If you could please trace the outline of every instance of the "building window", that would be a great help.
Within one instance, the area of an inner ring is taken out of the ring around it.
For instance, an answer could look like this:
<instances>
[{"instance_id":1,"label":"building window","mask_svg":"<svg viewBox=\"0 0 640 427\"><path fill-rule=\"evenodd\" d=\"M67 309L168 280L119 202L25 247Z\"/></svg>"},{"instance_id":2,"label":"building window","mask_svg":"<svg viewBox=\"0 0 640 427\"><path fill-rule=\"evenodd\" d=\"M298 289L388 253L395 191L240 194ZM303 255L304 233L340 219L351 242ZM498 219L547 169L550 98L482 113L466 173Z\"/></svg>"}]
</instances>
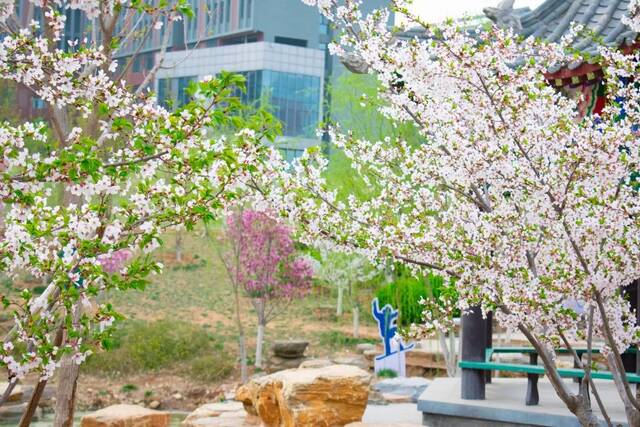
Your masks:
<instances>
[{"instance_id":1,"label":"building window","mask_svg":"<svg viewBox=\"0 0 640 427\"><path fill-rule=\"evenodd\" d=\"M218 20L220 32L224 32L224 16L225 8L224 1L226 0L221 0L223 1L220 1L218 10L219 12Z\"/></svg>"},{"instance_id":2,"label":"building window","mask_svg":"<svg viewBox=\"0 0 640 427\"><path fill-rule=\"evenodd\" d=\"M304 152L305 151L301 149L283 148L279 148L280 153L287 163L291 164L296 159L300 157L301 157Z\"/></svg>"},{"instance_id":3,"label":"building window","mask_svg":"<svg viewBox=\"0 0 640 427\"><path fill-rule=\"evenodd\" d=\"M323 35L328 35L329 33L329 22L327 18L324 15L320 14L320 34Z\"/></svg>"},{"instance_id":4,"label":"building window","mask_svg":"<svg viewBox=\"0 0 640 427\"><path fill-rule=\"evenodd\" d=\"M149 71L153 69L154 65L154 58L153 54L148 54L146 58L146 70Z\"/></svg>"},{"instance_id":5,"label":"building window","mask_svg":"<svg viewBox=\"0 0 640 427\"><path fill-rule=\"evenodd\" d=\"M246 80L245 84L246 88L245 92L237 91L236 96L240 97L245 104L261 105L271 111L274 116L283 124L283 132L285 136L313 138L320 119L320 77L267 70L254 71L242 72Z\"/></svg>"},{"instance_id":6,"label":"building window","mask_svg":"<svg viewBox=\"0 0 640 427\"><path fill-rule=\"evenodd\" d=\"M207 8L205 18L205 32L207 36L211 36L216 33L217 11L217 0L207 0Z\"/></svg>"},{"instance_id":7,"label":"building window","mask_svg":"<svg viewBox=\"0 0 640 427\"><path fill-rule=\"evenodd\" d=\"M191 98L187 90L191 82L195 80L195 77L181 77L177 79L177 101L176 106L181 107L190 102Z\"/></svg>"},{"instance_id":8,"label":"building window","mask_svg":"<svg viewBox=\"0 0 640 427\"><path fill-rule=\"evenodd\" d=\"M300 47L307 47L307 41L308 40L285 37L276 36L275 39L275 43L289 45Z\"/></svg>"},{"instance_id":9,"label":"building window","mask_svg":"<svg viewBox=\"0 0 640 427\"><path fill-rule=\"evenodd\" d=\"M255 34L250 34L234 37L224 38L220 40L220 45L224 46L250 43L254 43L258 41L258 36Z\"/></svg>"},{"instance_id":10,"label":"building window","mask_svg":"<svg viewBox=\"0 0 640 427\"><path fill-rule=\"evenodd\" d=\"M158 103L168 109L172 109L181 107L190 102L191 97L186 90L192 81L196 80L196 76L187 76L171 79L158 79L158 94L157 92Z\"/></svg>"},{"instance_id":11,"label":"building window","mask_svg":"<svg viewBox=\"0 0 640 427\"><path fill-rule=\"evenodd\" d=\"M190 5L193 12L193 18L185 18L185 22L187 29L187 40L190 42L196 41L198 38L198 21L200 13L199 12L199 0L191 0Z\"/></svg>"},{"instance_id":12,"label":"building window","mask_svg":"<svg viewBox=\"0 0 640 427\"><path fill-rule=\"evenodd\" d=\"M160 105L168 109L170 109L173 105L170 87L171 79L158 79L158 91L157 96L159 105Z\"/></svg>"},{"instance_id":13,"label":"building window","mask_svg":"<svg viewBox=\"0 0 640 427\"><path fill-rule=\"evenodd\" d=\"M139 55L136 55L133 61L132 70L132 72L141 72L141 60Z\"/></svg>"},{"instance_id":14,"label":"building window","mask_svg":"<svg viewBox=\"0 0 640 427\"><path fill-rule=\"evenodd\" d=\"M31 98L32 108L33 109L43 109L46 107L43 99L39 97L34 96Z\"/></svg>"}]
</instances>

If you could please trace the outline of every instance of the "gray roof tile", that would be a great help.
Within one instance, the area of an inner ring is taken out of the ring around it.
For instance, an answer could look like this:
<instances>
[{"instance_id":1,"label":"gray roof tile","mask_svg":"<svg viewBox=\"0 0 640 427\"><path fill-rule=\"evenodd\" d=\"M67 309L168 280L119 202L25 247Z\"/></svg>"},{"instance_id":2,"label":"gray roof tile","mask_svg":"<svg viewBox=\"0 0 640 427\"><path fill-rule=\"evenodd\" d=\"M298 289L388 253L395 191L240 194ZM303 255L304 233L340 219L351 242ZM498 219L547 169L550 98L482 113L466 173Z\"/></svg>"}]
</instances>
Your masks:
<instances>
[{"instance_id":1,"label":"gray roof tile","mask_svg":"<svg viewBox=\"0 0 640 427\"><path fill-rule=\"evenodd\" d=\"M575 48L591 54L597 53L599 39L609 46L632 45L638 35L622 23L622 17L626 14L630 0L546 0L543 4L531 11L523 14L520 19L523 27L522 34L526 36L534 36L550 42L557 42L569 31L573 22L583 24L595 37L590 36L578 37L574 44Z\"/></svg>"}]
</instances>

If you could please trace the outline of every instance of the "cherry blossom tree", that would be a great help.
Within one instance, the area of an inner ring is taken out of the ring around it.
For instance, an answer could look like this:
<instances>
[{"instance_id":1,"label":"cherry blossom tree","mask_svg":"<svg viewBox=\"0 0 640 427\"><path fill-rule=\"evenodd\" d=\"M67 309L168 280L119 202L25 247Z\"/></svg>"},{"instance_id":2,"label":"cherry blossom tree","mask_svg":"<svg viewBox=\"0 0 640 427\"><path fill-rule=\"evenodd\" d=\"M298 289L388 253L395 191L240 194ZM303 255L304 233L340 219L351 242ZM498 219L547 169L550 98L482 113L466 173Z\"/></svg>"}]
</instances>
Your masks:
<instances>
[{"instance_id":1,"label":"cherry blossom tree","mask_svg":"<svg viewBox=\"0 0 640 427\"><path fill-rule=\"evenodd\" d=\"M291 301L305 297L310 290L313 271L311 263L307 259L297 256L291 229L262 212L250 210L243 210L227 218L227 236L232 248L230 256L225 264L234 285L240 287L251 302L256 312L257 320L257 335L255 359L255 366L261 368L263 363L262 350L266 325L284 310Z\"/></svg>"},{"instance_id":2,"label":"cherry blossom tree","mask_svg":"<svg viewBox=\"0 0 640 427\"><path fill-rule=\"evenodd\" d=\"M356 1L302 0L318 8L342 33L330 49L353 69L376 75L381 85L377 97L385 102L380 111L398 123L413 123L425 141L416 145L391 137L372 141L356 137L337 126L329 128L332 141L350 159L354 174L373 184L369 199L340 199L327 186L323 175L327 162L319 150L310 150L291 170L275 169L256 185L276 210L300 224L305 239L330 238L350 250L360 250L377 261L393 257L416 268L437 272L455 287L456 302L442 301L426 324L414 331L415 335L447 330L453 310L493 312L499 324L522 333L537 351L558 396L583 425L599 425L589 398L588 385L607 424L611 422L591 375L593 349L598 348L604 356L631 425L640 425L640 404L627 379L620 354L639 340L636 318L620 289L640 277L640 200L633 176L640 166L640 142L632 124L640 123L639 86L626 83L639 74L639 54L624 55L616 50L601 48L599 61L604 67L610 103L598 117L577 117L577 100L567 99L549 85L544 74L554 65L586 60L572 46L578 27L559 44L548 44L495 27L471 31L463 23L449 22L435 27L410 14L401 0L391 2L397 13L406 14L408 23L424 28L424 39L399 40L387 25L389 13L383 9L362 17ZM561 379L556 366L554 348L566 347L586 376L576 394ZM585 339L588 348L585 361L579 358L572 343ZM624 100L626 114L621 115L619 100Z\"/></svg>"},{"instance_id":3,"label":"cherry blossom tree","mask_svg":"<svg viewBox=\"0 0 640 427\"><path fill-rule=\"evenodd\" d=\"M38 296L25 287L19 295L2 295L3 310L15 319L13 328L5 335L0 352L0 363L7 368L10 384L0 401L5 403L17 381L33 371L41 376L21 425L28 425L48 378L59 368L76 374L61 378L58 389L55 426L71 425L78 365L98 347L106 347L111 324L121 317L109 302L96 303L95 297L107 290L143 289L163 266L152 257L164 231L179 226L191 229L201 220L211 220L243 195L252 176L275 155L262 141L273 138L276 127L268 115L260 113L247 117L234 93L243 85L243 77L226 74L206 79L197 85L194 101L173 112L160 107L151 93L143 90L153 75L134 93L124 83L117 63L112 59L117 18L121 14L150 14L154 31L169 25L184 14L185 2L151 4L93 1L37 2L43 13L42 21L20 29L13 13L14 2L3 1L0 5L4 37L0 43L0 78L25 86L50 107L52 133L44 122L0 123L0 200L2 204L2 226L0 232L0 271L14 278L24 271L47 282L46 290ZM64 11L69 8L81 10L104 30L101 36L88 40L73 40L63 47ZM56 188L64 189L66 201L60 204L56 196Z\"/></svg>"},{"instance_id":4,"label":"cherry blossom tree","mask_svg":"<svg viewBox=\"0 0 640 427\"><path fill-rule=\"evenodd\" d=\"M327 241L317 246L321 257L315 269L316 276L337 290L336 311L336 315L339 319L343 314L344 296L346 291L352 307L352 331L355 338L359 338L360 314L360 308L358 304L357 291L357 285L365 282L373 278L380 273L370 262L367 258L357 253L351 254L346 254L333 250Z\"/></svg>"}]
</instances>

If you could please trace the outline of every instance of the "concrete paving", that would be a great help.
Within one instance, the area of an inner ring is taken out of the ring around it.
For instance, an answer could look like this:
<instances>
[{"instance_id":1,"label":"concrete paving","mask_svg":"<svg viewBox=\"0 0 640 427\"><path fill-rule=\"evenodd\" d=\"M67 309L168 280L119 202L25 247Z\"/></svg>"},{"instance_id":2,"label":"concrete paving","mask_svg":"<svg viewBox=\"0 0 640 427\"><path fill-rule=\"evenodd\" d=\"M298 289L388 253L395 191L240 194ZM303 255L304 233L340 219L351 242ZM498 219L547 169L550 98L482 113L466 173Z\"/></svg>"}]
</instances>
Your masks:
<instances>
[{"instance_id":1,"label":"concrete paving","mask_svg":"<svg viewBox=\"0 0 640 427\"><path fill-rule=\"evenodd\" d=\"M374 405L368 405L362 420L363 423L386 424L395 425L393 424L404 423L422 425L422 414L419 412L415 403L406 403L404 404Z\"/></svg>"},{"instance_id":2,"label":"concrete paving","mask_svg":"<svg viewBox=\"0 0 640 427\"><path fill-rule=\"evenodd\" d=\"M579 423L556 395L551 384L545 379L541 378L538 384L540 397L540 404L536 406L528 406L524 405L527 382L525 378L494 378L492 383L486 386L486 400L461 400L460 395L460 378L437 378L419 398L418 409L425 413L425 425L438 426L478 426L482 425L501 426L533 426L578 427ZM597 388L614 425L627 425L622 403L612 381L596 381ZM567 386L577 392L577 384L567 379ZM596 402L592 399L594 411L600 416Z\"/></svg>"}]
</instances>

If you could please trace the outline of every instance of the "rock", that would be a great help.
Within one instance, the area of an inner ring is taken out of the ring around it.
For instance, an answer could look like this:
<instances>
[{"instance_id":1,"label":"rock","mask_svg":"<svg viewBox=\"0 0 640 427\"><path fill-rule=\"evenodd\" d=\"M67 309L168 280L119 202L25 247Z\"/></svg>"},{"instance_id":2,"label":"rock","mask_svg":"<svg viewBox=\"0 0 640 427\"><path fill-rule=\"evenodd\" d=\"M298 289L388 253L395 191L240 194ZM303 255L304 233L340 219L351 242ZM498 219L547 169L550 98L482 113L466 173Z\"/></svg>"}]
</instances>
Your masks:
<instances>
[{"instance_id":1,"label":"rock","mask_svg":"<svg viewBox=\"0 0 640 427\"><path fill-rule=\"evenodd\" d=\"M420 396L431 382L425 378L415 377L410 377L408 378L393 378L380 381L373 385L373 389L379 392L383 395L384 400L394 403L401 403L394 399L387 399L387 397L391 397L392 395L401 396L409 401L416 402Z\"/></svg>"},{"instance_id":2,"label":"rock","mask_svg":"<svg viewBox=\"0 0 640 427\"><path fill-rule=\"evenodd\" d=\"M412 403L417 402L413 400L412 396L408 395L404 395L388 393L381 393L381 400L386 404L391 404Z\"/></svg>"},{"instance_id":3,"label":"rock","mask_svg":"<svg viewBox=\"0 0 640 427\"><path fill-rule=\"evenodd\" d=\"M160 402L156 400L152 401L148 405L150 409L158 409L160 406Z\"/></svg>"},{"instance_id":4,"label":"rock","mask_svg":"<svg viewBox=\"0 0 640 427\"><path fill-rule=\"evenodd\" d=\"M10 404L8 403L0 406L0 422L4 423L9 422L17 424L28 405L28 402L18 403L14 402ZM40 418L42 414L42 410L40 408L36 408L36 412L34 418L36 419Z\"/></svg>"},{"instance_id":5,"label":"rock","mask_svg":"<svg viewBox=\"0 0 640 427\"><path fill-rule=\"evenodd\" d=\"M218 417L222 414L228 412L233 412L237 411L244 410L244 408L241 402L233 401L227 402L222 402L206 404L199 407L187 416L184 421L191 421L195 419L209 417Z\"/></svg>"},{"instance_id":6,"label":"rock","mask_svg":"<svg viewBox=\"0 0 640 427\"><path fill-rule=\"evenodd\" d=\"M351 423L344 427L421 427L421 424L401 423L386 424L382 423L365 423L358 422L354 423Z\"/></svg>"},{"instance_id":7,"label":"rock","mask_svg":"<svg viewBox=\"0 0 640 427\"><path fill-rule=\"evenodd\" d=\"M301 369L317 368L321 368L333 365L334 363L327 359L310 359L302 362L299 367Z\"/></svg>"},{"instance_id":8,"label":"rock","mask_svg":"<svg viewBox=\"0 0 640 427\"><path fill-rule=\"evenodd\" d=\"M277 356L272 356L269 361L269 365L268 367L270 372L275 372L290 369L295 369L299 367L302 363L306 361L306 358L284 358Z\"/></svg>"},{"instance_id":9,"label":"rock","mask_svg":"<svg viewBox=\"0 0 640 427\"><path fill-rule=\"evenodd\" d=\"M357 353L364 354L365 350L366 351L376 350L376 346L374 344L366 343L361 343L356 346Z\"/></svg>"},{"instance_id":10,"label":"rock","mask_svg":"<svg viewBox=\"0 0 640 427\"><path fill-rule=\"evenodd\" d=\"M362 369L368 369L368 364L366 359L361 356L354 356L350 357L346 356L347 357L340 357L332 359L335 364L344 365L350 365L358 367Z\"/></svg>"},{"instance_id":11,"label":"rock","mask_svg":"<svg viewBox=\"0 0 640 427\"><path fill-rule=\"evenodd\" d=\"M173 398L177 400L182 400L183 398L183 397L180 393L176 393L172 395Z\"/></svg>"},{"instance_id":12,"label":"rock","mask_svg":"<svg viewBox=\"0 0 640 427\"><path fill-rule=\"evenodd\" d=\"M291 340L289 341L276 341L272 346L272 351L274 355L282 358L289 359L293 359L303 357L305 351L309 344L308 341L298 340Z\"/></svg>"},{"instance_id":13,"label":"rock","mask_svg":"<svg viewBox=\"0 0 640 427\"><path fill-rule=\"evenodd\" d=\"M266 427L296 427L339 426L361 420L367 403L371 377L369 373L357 367L348 365L333 365L327 367L286 370L251 381L237 390L236 399L242 402L247 412L259 416Z\"/></svg>"},{"instance_id":14,"label":"rock","mask_svg":"<svg viewBox=\"0 0 640 427\"><path fill-rule=\"evenodd\" d=\"M23 387L19 385L16 385L12 391L7 401L8 402L19 402L23 399L24 391ZM6 390L9 385L8 381L3 383L0 383L0 391L1 389L0 395L2 395Z\"/></svg>"},{"instance_id":15,"label":"rock","mask_svg":"<svg viewBox=\"0 0 640 427\"><path fill-rule=\"evenodd\" d=\"M378 350L374 349L375 350L366 350L363 354L364 357L368 364L369 369L373 369L375 364L374 358L380 353Z\"/></svg>"},{"instance_id":16,"label":"rock","mask_svg":"<svg viewBox=\"0 0 640 427\"><path fill-rule=\"evenodd\" d=\"M158 411L135 405L120 404L107 407L82 417L80 427L168 427L170 419L170 413Z\"/></svg>"},{"instance_id":17,"label":"rock","mask_svg":"<svg viewBox=\"0 0 640 427\"><path fill-rule=\"evenodd\" d=\"M258 418L250 415L245 411L242 403L233 401L221 402L203 405L198 408L194 411L182 422L181 427L233 427L259 425L260 423Z\"/></svg>"}]
</instances>

